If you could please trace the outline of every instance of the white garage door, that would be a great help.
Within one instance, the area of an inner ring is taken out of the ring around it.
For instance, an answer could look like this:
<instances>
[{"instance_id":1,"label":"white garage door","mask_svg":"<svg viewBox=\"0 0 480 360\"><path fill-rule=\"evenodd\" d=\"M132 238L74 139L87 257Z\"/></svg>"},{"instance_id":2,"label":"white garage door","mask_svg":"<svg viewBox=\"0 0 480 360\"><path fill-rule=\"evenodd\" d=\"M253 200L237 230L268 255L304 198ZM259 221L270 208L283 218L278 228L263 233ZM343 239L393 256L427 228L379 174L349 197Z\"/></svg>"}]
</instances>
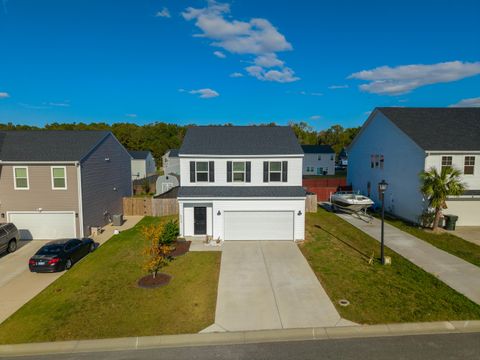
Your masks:
<instances>
[{"instance_id":1,"label":"white garage door","mask_svg":"<svg viewBox=\"0 0 480 360\"><path fill-rule=\"evenodd\" d=\"M58 239L62 238L75 237L76 232L75 229L75 214L71 212L44 212L40 213L34 212L8 212L8 221L16 225L20 232L20 237L23 239Z\"/></svg>"},{"instance_id":2,"label":"white garage door","mask_svg":"<svg viewBox=\"0 0 480 360\"><path fill-rule=\"evenodd\" d=\"M225 211L225 240L293 240L294 234L294 211Z\"/></svg>"}]
</instances>

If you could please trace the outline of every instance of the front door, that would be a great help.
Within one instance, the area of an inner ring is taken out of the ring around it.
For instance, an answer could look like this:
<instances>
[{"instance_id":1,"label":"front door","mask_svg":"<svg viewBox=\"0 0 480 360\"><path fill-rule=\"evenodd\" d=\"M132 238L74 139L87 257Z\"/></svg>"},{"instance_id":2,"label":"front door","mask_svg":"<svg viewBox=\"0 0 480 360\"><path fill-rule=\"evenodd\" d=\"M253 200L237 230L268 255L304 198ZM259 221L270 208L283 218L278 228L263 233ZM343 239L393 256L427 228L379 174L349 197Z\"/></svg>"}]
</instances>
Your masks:
<instances>
[{"instance_id":1,"label":"front door","mask_svg":"<svg viewBox=\"0 0 480 360\"><path fill-rule=\"evenodd\" d=\"M206 211L206 207L194 207L194 235L206 235L207 222Z\"/></svg>"}]
</instances>

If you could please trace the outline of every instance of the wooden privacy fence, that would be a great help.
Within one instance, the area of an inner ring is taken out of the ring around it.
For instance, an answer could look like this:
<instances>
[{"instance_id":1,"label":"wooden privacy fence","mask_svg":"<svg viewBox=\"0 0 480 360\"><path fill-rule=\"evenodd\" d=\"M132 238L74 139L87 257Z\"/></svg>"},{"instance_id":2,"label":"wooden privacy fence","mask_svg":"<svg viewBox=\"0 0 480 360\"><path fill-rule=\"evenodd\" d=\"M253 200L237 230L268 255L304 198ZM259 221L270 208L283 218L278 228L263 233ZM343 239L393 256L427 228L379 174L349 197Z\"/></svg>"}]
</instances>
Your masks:
<instances>
[{"instance_id":1,"label":"wooden privacy fence","mask_svg":"<svg viewBox=\"0 0 480 360\"><path fill-rule=\"evenodd\" d=\"M140 216L160 216L173 215L178 214L179 210L178 206L178 202L176 198L170 199L157 199L150 197L124 197L123 200L123 212L125 216L139 215Z\"/></svg>"},{"instance_id":2,"label":"wooden privacy fence","mask_svg":"<svg viewBox=\"0 0 480 360\"><path fill-rule=\"evenodd\" d=\"M315 194L307 194L305 202L305 211L308 212L312 212L316 213L317 211L317 195Z\"/></svg>"}]
</instances>

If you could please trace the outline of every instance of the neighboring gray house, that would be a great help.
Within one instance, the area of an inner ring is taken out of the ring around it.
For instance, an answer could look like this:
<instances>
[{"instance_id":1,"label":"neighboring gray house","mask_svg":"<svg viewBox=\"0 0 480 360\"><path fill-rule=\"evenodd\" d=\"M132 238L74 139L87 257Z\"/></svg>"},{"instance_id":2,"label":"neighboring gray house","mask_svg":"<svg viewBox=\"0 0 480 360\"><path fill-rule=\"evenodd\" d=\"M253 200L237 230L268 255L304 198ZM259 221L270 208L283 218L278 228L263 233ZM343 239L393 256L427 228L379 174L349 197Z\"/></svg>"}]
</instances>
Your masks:
<instances>
[{"instance_id":1,"label":"neighboring gray house","mask_svg":"<svg viewBox=\"0 0 480 360\"><path fill-rule=\"evenodd\" d=\"M302 187L302 163L304 154L291 127L269 126L197 126L188 129L179 152L181 173L178 193L180 234L185 237L196 236L207 236L228 241L243 240L304 240L305 228L305 191Z\"/></svg>"},{"instance_id":2,"label":"neighboring gray house","mask_svg":"<svg viewBox=\"0 0 480 360\"><path fill-rule=\"evenodd\" d=\"M420 173L433 167L440 171L442 167L452 166L463 171L463 180L469 188L462 196L449 198L444 214L454 214L459 216L458 225L473 226L480 226L480 108L375 108L348 149L349 162L348 169L348 181L355 191L359 190L379 204L377 185L384 178L389 184L385 197L386 210L402 218L416 222L428 204L420 192Z\"/></svg>"},{"instance_id":3,"label":"neighboring gray house","mask_svg":"<svg viewBox=\"0 0 480 360\"><path fill-rule=\"evenodd\" d=\"M302 148L305 154L303 162L303 175L335 175L335 152L330 146L326 145L302 145Z\"/></svg>"},{"instance_id":4,"label":"neighboring gray house","mask_svg":"<svg viewBox=\"0 0 480 360\"><path fill-rule=\"evenodd\" d=\"M171 174L180 175L180 166L179 153L178 149L170 149L163 155L162 160L163 168L165 176L166 175Z\"/></svg>"},{"instance_id":5,"label":"neighboring gray house","mask_svg":"<svg viewBox=\"0 0 480 360\"><path fill-rule=\"evenodd\" d=\"M131 196L131 158L127 151L110 132L102 131L0 131L0 222L13 222L19 229L23 239L51 239L71 237L81 237L89 235L91 227L104 226L113 214L122 213L122 197Z\"/></svg>"},{"instance_id":6,"label":"neighboring gray house","mask_svg":"<svg viewBox=\"0 0 480 360\"><path fill-rule=\"evenodd\" d=\"M134 151L132 150L128 152L131 156L131 164L132 180L136 180L143 179L147 177L156 173L156 166L154 157L150 151Z\"/></svg>"}]
</instances>

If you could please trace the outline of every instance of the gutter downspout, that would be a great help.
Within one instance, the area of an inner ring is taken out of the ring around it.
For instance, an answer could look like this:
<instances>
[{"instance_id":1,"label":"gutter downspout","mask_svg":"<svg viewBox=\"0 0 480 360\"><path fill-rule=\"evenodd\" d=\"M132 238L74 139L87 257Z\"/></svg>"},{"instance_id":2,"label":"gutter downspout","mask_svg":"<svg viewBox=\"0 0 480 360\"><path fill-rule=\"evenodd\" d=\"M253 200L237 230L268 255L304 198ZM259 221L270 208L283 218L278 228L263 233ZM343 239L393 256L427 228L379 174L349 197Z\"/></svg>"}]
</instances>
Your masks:
<instances>
[{"instance_id":1,"label":"gutter downspout","mask_svg":"<svg viewBox=\"0 0 480 360\"><path fill-rule=\"evenodd\" d=\"M82 186L81 167L81 163L76 161L77 173L78 195L78 217L80 232L80 237L82 238L84 237L84 233L83 212L83 205Z\"/></svg>"}]
</instances>

